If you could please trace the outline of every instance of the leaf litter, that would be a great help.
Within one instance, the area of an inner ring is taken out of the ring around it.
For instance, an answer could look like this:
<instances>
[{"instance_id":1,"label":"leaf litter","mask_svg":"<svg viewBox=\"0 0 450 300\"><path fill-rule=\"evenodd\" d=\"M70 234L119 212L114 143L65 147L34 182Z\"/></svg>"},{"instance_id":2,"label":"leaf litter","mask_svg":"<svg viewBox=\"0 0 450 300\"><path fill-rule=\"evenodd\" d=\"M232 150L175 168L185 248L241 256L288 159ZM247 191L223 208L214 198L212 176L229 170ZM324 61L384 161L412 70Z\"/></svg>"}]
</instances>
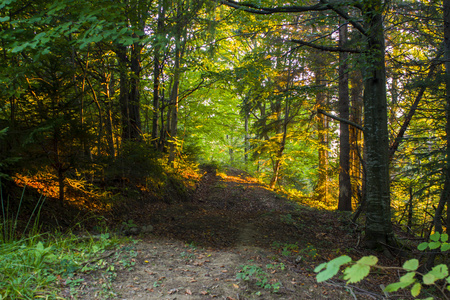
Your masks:
<instances>
[{"instance_id":1,"label":"leaf litter","mask_svg":"<svg viewBox=\"0 0 450 300\"><path fill-rule=\"evenodd\" d=\"M118 255L108 256L102 263L106 266L97 271L76 276L84 283L63 291L66 299L125 299L129 300L148 299L298 299L382 299L383 295L377 281L348 287L340 280L324 283L316 283L314 268L318 265L343 254L362 256L368 254L362 249L357 249L358 235L341 222L336 212L322 211L295 204L265 188L240 170L229 168L226 173L219 176L214 172L207 171L189 201L170 203L151 203L130 212L129 218L137 224L152 225L154 231L134 237L135 241ZM383 281L390 278L381 276Z\"/></svg>"}]
</instances>

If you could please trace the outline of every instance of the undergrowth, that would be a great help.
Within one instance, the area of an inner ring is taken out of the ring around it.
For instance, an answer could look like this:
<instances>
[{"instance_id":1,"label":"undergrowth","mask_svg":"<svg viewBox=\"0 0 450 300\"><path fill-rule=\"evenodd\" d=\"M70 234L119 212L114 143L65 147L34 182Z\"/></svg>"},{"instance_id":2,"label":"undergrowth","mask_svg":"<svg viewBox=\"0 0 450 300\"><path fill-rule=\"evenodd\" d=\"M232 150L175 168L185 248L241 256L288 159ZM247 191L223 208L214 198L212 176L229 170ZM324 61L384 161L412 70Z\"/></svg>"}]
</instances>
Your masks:
<instances>
[{"instance_id":1,"label":"undergrowth","mask_svg":"<svg viewBox=\"0 0 450 300\"><path fill-rule=\"evenodd\" d=\"M24 228L19 229L18 223L21 206L23 199L23 193L16 212L10 213L9 201L2 196L0 183L0 199L2 211L0 221L0 299L33 299L37 298L52 299L62 299L61 290L64 285L69 285L77 272L89 272L97 269L99 265L94 263L102 254L107 249L118 247L120 241L106 233L94 237L89 235L81 237L70 234L40 234L38 223L40 212L44 198L38 201Z\"/></svg>"}]
</instances>

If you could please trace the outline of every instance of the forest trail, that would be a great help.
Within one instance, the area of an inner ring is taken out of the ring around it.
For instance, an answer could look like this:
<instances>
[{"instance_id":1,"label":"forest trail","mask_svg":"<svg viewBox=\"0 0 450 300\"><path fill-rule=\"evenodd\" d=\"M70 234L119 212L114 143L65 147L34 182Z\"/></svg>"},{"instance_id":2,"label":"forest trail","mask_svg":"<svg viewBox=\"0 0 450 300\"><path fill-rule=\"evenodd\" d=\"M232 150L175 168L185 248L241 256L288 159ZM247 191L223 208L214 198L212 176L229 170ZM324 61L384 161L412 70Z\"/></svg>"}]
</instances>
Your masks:
<instances>
[{"instance_id":1,"label":"forest trail","mask_svg":"<svg viewBox=\"0 0 450 300\"><path fill-rule=\"evenodd\" d=\"M152 233L140 235L134 245L126 245L104 260L115 270L108 269L87 275L79 275L85 281L77 290L67 291L66 297L76 299L222 299L356 299L380 299L382 294L367 291L378 287L345 287L341 281L333 285L316 283L313 268L322 262L343 254L342 250L355 245L357 241L340 222L336 213L317 210L295 204L267 189L244 172L230 168L224 173L217 173L211 169L207 169L191 198L187 201L170 204L154 202L129 215L137 225L151 225L155 228Z\"/></svg>"}]
</instances>

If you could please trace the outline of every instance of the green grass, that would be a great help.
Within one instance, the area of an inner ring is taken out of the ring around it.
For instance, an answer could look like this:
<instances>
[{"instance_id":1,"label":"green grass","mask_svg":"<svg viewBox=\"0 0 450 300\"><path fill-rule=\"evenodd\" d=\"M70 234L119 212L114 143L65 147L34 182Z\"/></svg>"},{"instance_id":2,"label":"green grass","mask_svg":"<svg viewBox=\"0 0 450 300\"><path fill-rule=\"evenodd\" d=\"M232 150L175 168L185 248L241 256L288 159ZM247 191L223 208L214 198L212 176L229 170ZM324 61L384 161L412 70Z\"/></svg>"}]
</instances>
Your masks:
<instances>
[{"instance_id":1,"label":"green grass","mask_svg":"<svg viewBox=\"0 0 450 300\"><path fill-rule=\"evenodd\" d=\"M82 239L72 235L61 236L57 238L44 237L42 234L12 242L2 244L0 247L0 299L33 299L37 298L56 299L63 299L58 296L59 292L58 286L63 282L70 281L76 272L89 272L99 268L97 264L90 264L107 249L111 248L119 244L117 240L110 238L109 234L102 234L99 239L87 238Z\"/></svg>"},{"instance_id":2,"label":"green grass","mask_svg":"<svg viewBox=\"0 0 450 300\"><path fill-rule=\"evenodd\" d=\"M72 287L76 282L75 273L87 273L101 268L97 262L104 252L109 249L117 249L122 241L110 236L109 232L96 236L78 236L71 234L39 234L38 220L41 207L44 200L39 200L24 229L19 232L17 227L23 196L20 200L17 212L9 213L9 201L5 201L1 193L1 181L0 183L0 201L2 212L0 216L0 299L34 299L38 298L49 299L61 299L61 287L66 286Z\"/></svg>"}]
</instances>

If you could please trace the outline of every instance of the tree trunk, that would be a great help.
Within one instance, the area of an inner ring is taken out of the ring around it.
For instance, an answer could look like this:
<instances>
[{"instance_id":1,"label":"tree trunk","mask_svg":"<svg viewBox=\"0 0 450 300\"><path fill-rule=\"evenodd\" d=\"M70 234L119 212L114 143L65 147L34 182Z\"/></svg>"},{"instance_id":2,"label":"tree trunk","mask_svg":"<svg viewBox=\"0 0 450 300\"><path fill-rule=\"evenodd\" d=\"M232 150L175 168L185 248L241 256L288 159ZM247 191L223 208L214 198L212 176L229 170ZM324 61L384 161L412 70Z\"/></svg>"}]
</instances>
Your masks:
<instances>
[{"instance_id":1,"label":"tree trunk","mask_svg":"<svg viewBox=\"0 0 450 300\"><path fill-rule=\"evenodd\" d=\"M318 195L319 201L324 203L328 203L329 186L328 185L328 140L327 135L328 125L328 121L326 116L322 114L317 114L317 126L319 147L318 152L318 182L316 191ZM318 109L325 109L326 101L325 93L323 91L319 91L316 95L316 105ZM319 66L316 71L315 78L315 84L320 87L323 83L323 75L322 70Z\"/></svg>"},{"instance_id":2,"label":"tree trunk","mask_svg":"<svg viewBox=\"0 0 450 300\"><path fill-rule=\"evenodd\" d=\"M170 148L169 149L169 163L173 163L175 159L176 150L177 132L178 119L179 93L180 69L181 51L181 46L180 44L181 40L181 36L179 32L177 32L175 42L176 43L174 63L174 74L171 93L170 96L171 113L169 135Z\"/></svg>"},{"instance_id":3,"label":"tree trunk","mask_svg":"<svg viewBox=\"0 0 450 300\"><path fill-rule=\"evenodd\" d=\"M365 240L367 246L371 248L382 247L386 244L394 244L394 239L391 220L390 207L389 157L389 144L387 120L386 76L385 61L385 48L382 10L384 6L381 0L371 0L364 2L364 20L367 27L367 48L364 54L367 60L365 73L364 110L364 144L367 156L366 163L367 175L366 179L367 207L366 213Z\"/></svg>"},{"instance_id":4,"label":"tree trunk","mask_svg":"<svg viewBox=\"0 0 450 300\"><path fill-rule=\"evenodd\" d=\"M363 154L362 147L362 142L363 138L362 131L352 126L349 127L350 139L350 174L352 182L352 195L356 203L360 204L362 201L362 192L364 183L363 179L362 164L363 163L362 158ZM362 124L362 110L363 102L362 98L363 86L361 74L360 70L354 70L351 74L350 79L352 88L351 89L351 108L350 121L351 121L357 124Z\"/></svg>"},{"instance_id":5,"label":"tree trunk","mask_svg":"<svg viewBox=\"0 0 450 300\"><path fill-rule=\"evenodd\" d=\"M340 167L339 178L339 195L338 210L343 211L352 211L352 192L350 176L350 154L349 131L349 125L341 121L340 124L340 158L339 163ZM348 57L348 53L342 52L339 55L339 114L340 118L347 120L349 119L349 98L348 75L348 65L347 61ZM340 25L339 34L339 46L344 48L347 41L347 24Z\"/></svg>"},{"instance_id":6,"label":"tree trunk","mask_svg":"<svg viewBox=\"0 0 450 300\"><path fill-rule=\"evenodd\" d=\"M282 158L286 144L287 131L287 127L289 120L289 112L290 106L289 99L287 99L286 98L284 119L282 125L278 131L277 133L282 133L282 138L280 142L279 141L279 145L275 160L273 163L273 174L272 178L270 182L270 188L275 188L275 187L278 182L280 175L280 171L282 160ZM280 112L277 114L280 115Z\"/></svg>"},{"instance_id":7,"label":"tree trunk","mask_svg":"<svg viewBox=\"0 0 450 300\"><path fill-rule=\"evenodd\" d=\"M142 141L142 134L140 114L140 89L141 67L141 52L143 48L139 43L133 43L131 50L131 71L132 75L130 79L130 91L129 112L130 110L129 120L131 132L130 138L133 140Z\"/></svg>"},{"instance_id":8,"label":"tree trunk","mask_svg":"<svg viewBox=\"0 0 450 300\"><path fill-rule=\"evenodd\" d=\"M153 108L152 129L152 133L151 138L156 150L158 147L158 143L157 139L158 133L158 121L160 106L160 78L162 75L162 65L160 61L160 51L161 47L157 39L154 50L154 55L153 74L154 78L153 87L154 87L153 94ZM162 0L159 1L158 15L157 30L156 35L157 37L161 35L163 31L164 27L164 23L165 13L163 2Z\"/></svg>"},{"instance_id":9,"label":"tree trunk","mask_svg":"<svg viewBox=\"0 0 450 300\"><path fill-rule=\"evenodd\" d=\"M140 101L140 76L141 68L140 63L142 46L136 43L131 46L131 57L129 60L127 47L123 46L118 46L117 53L119 63L120 85L119 84L120 93L119 100L121 109L122 121L122 140L141 140ZM128 70L130 70L132 75L128 76Z\"/></svg>"},{"instance_id":10,"label":"tree trunk","mask_svg":"<svg viewBox=\"0 0 450 300\"><path fill-rule=\"evenodd\" d=\"M445 205L447 205L447 232L450 232L449 224L450 220L450 179L450 2L443 0L444 38L444 50L445 72L445 76L446 92L445 96L446 130L446 141L445 164L443 176L444 178L444 186L439 203L434 216L434 222L435 230L441 233L443 232L442 225L442 215Z\"/></svg>"}]
</instances>

